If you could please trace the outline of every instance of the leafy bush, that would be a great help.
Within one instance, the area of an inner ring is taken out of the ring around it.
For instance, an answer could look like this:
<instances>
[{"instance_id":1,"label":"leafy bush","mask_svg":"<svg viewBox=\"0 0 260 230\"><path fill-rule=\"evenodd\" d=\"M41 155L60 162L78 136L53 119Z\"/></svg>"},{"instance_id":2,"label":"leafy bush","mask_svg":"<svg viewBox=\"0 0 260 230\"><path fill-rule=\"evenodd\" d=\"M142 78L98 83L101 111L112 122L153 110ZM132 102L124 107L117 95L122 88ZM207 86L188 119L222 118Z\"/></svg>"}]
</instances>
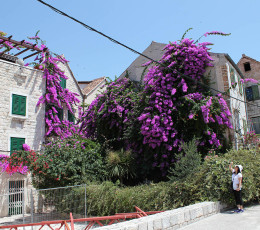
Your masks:
<instances>
[{"instance_id":1,"label":"leafy bush","mask_svg":"<svg viewBox=\"0 0 260 230\"><path fill-rule=\"evenodd\" d=\"M135 177L133 159L134 161L131 150L125 151L122 149L118 151L109 151L106 161L107 161L107 165L108 177L111 179L119 179L121 184L122 184L124 179L134 178Z\"/></svg>"},{"instance_id":2,"label":"leafy bush","mask_svg":"<svg viewBox=\"0 0 260 230\"><path fill-rule=\"evenodd\" d=\"M110 182L105 182L101 184L89 184L87 187L87 207L88 216L97 216L110 215L122 212L132 212L135 205L146 211L153 210L167 210L192 204L197 202L208 201L221 201L228 204L234 204L233 194L230 190L231 175L228 166L231 160L236 164L243 164L243 200L247 202L259 200L260 196L260 179L258 175L260 168L260 155L259 150L243 150L235 151L233 150L221 157L213 156L206 159L201 166L199 166L195 172L184 179L173 182L163 182L156 184L133 186L135 187L120 187ZM78 189L78 196L86 191Z\"/></svg>"},{"instance_id":3,"label":"leafy bush","mask_svg":"<svg viewBox=\"0 0 260 230\"><path fill-rule=\"evenodd\" d=\"M174 164L174 167L170 168L168 177L171 181L180 180L195 172L195 171L199 166L201 163L201 157L197 149L196 139L194 138L193 140L187 143L183 143L182 146L183 152L177 155L177 157L178 161Z\"/></svg>"},{"instance_id":4,"label":"leafy bush","mask_svg":"<svg viewBox=\"0 0 260 230\"><path fill-rule=\"evenodd\" d=\"M24 151L16 154L15 157L11 157L14 162L19 165L21 161L26 164L33 176L33 182L35 187L40 188L48 188L71 185L86 183L84 181L93 181L100 180L106 177L106 170L101 156L99 153L99 145L94 142L87 139L82 139L79 135L62 140L58 140L51 142L45 146L44 153L40 154L32 151Z\"/></svg>"}]
</instances>

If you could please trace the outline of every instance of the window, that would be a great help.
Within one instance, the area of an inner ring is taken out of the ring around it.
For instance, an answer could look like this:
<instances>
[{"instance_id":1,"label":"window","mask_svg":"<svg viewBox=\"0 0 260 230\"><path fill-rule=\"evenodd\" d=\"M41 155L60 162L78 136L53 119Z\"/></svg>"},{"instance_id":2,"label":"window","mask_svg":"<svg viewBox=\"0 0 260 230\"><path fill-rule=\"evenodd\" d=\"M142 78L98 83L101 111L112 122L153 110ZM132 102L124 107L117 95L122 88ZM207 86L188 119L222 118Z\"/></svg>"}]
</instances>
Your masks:
<instances>
[{"instance_id":1,"label":"window","mask_svg":"<svg viewBox=\"0 0 260 230\"><path fill-rule=\"evenodd\" d=\"M238 79L239 91L242 96L243 94L243 84L241 82L241 78L239 75Z\"/></svg>"},{"instance_id":2,"label":"window","mask_svg":"<svg viewBox=\"0 0 260 230\"><path fill-rule=\"evenodd\" d=\"M24 184L24 180L19 180L21 181L9 181L9 199L8 206L9 204L8 211L9 215L15 215L22 214L23 212L23 200Z\"/></svg>"},{"instance_id":3,"label":"window","mask_svg":"<svg viewBox=\"0 0 260 230\"><path fill-rule=\"evenodd\" d=\"M25 116L26 114L26 96L19 95L15 94L12 94L12 114L16 115L20 115Z\"/></svg>"},{"instance_id":4,"label":"window","mask_svg":"<svg viewBox=\"0 0 260 230\"><path fill-rule=\"evenodd\" d=\"M251 69L250 63L249 62L245 62L247 63L244 63L244 70L246 71L250 71Z\"/></svg>"},{"instance_id":5,"label":"window","mask_svg":"<svg viewBox=\"0 0 260 230\"><path fill-rule=\"evenodd\" d=\"M254 85L246 88L246 92L247 100L249 101L256 100L260 99L259 91L258 86L259 85Z\"/></svg>"},{"instance_id":6,"label":"window","mask_svg":"<svg viewBox=\"0 0 260 230\"><path fill-rule=\"evenodd\" d=\"M68 121L75 123L73 122L75 122L75 118L74 114L69 111L68 112Z\"/></svg>"},{"instance_id":7,"label":"window","mask_svg":"<svg viewBox=\"0 0 260 230\"><path fill-rule=\"evenodd\" d=\"M67 88L66 87L66 79L62 78L61 79L60 84L63 89Z\"/></svg>"},{"instance_id":8,"label":"window","mask_svg":"<svg viewBox=\"0 0 260 230\"><path fill-rule=\"evenodd\" d=\"M230 69L231 85L232 84L233 86L236 82L235 76L235 72L233 68Z\"/></svg>"},{"instance_id":9,"label":"window","mask_svg":"<svg viewBox=\"0 0 260 230\"><path fill-rule=\"evenodd\" d=\"M17 150L23 150L23 149L22 145L25 143L25 138L21 138L11 137L10 144L10 154L11 154Z\"/></svg>"},{"instance_id":10,"label":"window","mask_svg":"<svg viewBox=\"0 0 260 230\"><path fill-rule=\"evenodd\" d=\"M253 118L252 119L253 127L255 131L256 134L260 134L260 117L255 117Z\"/></svg>"}]
</instances>

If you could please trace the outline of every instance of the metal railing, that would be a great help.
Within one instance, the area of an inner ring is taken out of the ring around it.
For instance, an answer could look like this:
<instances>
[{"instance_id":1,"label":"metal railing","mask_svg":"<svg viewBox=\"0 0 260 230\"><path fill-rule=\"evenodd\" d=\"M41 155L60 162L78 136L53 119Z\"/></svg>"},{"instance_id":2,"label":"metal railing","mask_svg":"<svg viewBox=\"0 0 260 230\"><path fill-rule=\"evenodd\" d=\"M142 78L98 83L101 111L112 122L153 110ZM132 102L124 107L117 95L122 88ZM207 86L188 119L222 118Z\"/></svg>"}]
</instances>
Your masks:
<instances>
[{"instance_id":1,"label":"metal railing","mask_svg":"<svg viewBox=\"0 0 260 230\"><path fill-rule=\"evenodd\" d=\"M22 182L16 182L15 187L11 182L9 185L9 193L0 195L0 226L7 225L33 223L44 221L58 220L63 219L70 219L70 213L71 211L76 218L87 218L87 208L86 185L80 185L64 187L44 189L30 189L24 190Z\"/></svg>"}]
</instances>

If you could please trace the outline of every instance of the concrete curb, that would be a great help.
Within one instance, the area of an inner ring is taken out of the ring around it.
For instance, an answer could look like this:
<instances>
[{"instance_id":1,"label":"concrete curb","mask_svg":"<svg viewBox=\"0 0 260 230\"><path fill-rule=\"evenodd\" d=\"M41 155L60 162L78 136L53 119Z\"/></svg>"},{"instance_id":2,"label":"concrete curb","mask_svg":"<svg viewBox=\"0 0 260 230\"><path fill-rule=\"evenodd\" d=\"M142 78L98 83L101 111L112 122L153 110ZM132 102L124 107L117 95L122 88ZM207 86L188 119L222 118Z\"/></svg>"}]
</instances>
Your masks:
<instances>
[{"instance_id":1,"label":"concrete curb","mask_svg":"<svg viewBox=\"0 0 260 230\"><path fill-rule=\"evenodd\" d=\"M97 228L94 230L175 230L202 219L214 214L218 213L226 207L222 205L221 206L220 202L204 202L196 204L176 209L163 212L145 217L111 225Z\"/></svg>"}]
</instances>

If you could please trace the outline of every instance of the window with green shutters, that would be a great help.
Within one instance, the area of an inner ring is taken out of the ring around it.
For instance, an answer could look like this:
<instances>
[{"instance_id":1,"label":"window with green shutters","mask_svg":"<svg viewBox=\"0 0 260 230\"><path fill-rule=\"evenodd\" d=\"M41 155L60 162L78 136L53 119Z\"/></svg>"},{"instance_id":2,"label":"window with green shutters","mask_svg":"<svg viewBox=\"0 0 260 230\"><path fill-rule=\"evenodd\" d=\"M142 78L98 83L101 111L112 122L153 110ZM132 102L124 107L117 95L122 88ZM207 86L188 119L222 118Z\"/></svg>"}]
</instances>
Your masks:
<instances>
[{"instance_id":1,"label":"window with green shutters","mask_svg":"<svg viewBox=\"0 0 260 230\"><path fill-rule=\"evenodd\" d=\"M231 83L235 84L236 82L235 76L235 72L233 68L231 68L230 71Z\"/></svg>"},{"instance_id":2,"label":"window with green shutters","mask_svg":"<svg viewBox=\"0 0 260 230\"><path fill-rule=\"evenodd\" d=\"M241 79L239 75L238 79L239 91L242 96L243 94L243 84L241 83Z\"/></svg>"},{"instance_id":3,"label":"window with green shutters","mask_svg":"<svg viewBox=\"0 0 260 230\"><path fill-rule=\"evenodd\" d=\"M25 138L21 138L11 137L10 142L10 154L11 154L17 150L21 150L23 149L22 146L25 142Z\"/></svg>"},{"instance_id":4,"label":"window with green shutters","mask_svg":"<svg viewBox=\"0 0 260 230\"><path fill-rule=\"evenodd\" d=\"M75 123L73 122L75 122L75 118L74 114L69 111L68 112L68 121Z\"/></svg>"},{"instance_id":5,"label":"window with green shutters","mask_svg":"<svg viewBox=\"0 0 260 230\"><path fill-rule=\"evenodd\" d=\"M60 84L63 89L67 88L66 87L66 79L62 78L60 78L61 80Z\"/></svg>"},{"instance_id":6,"label":"window with green shutters","mask_svg":"<svg viewBox=\"0 0 260 230\"><path fill-rule=\"evenodd\" d=\"M260 117L255 117L253 118L252 119L253 127L255 131L256 134L260 134Z\"/></svg>"},{"instance_id":7,"label":"window with green shutters","mask_svg":"<svg viewBox=\"0 0 260 230\"><path fill-rule=\"evenodd\" d=\"M20 115L25 116L26 114L26 96L19 95L15 94L12 94L12 114L16 115Z\"/></svg>"},{"instance_id":8,"label":"window with green shutters","mask_svg":"<svg viewBox=\"0 0 260 230\"><path fill-rule=\"evenodd\" d=\"M260 99L259 96L259 92L258 85L254 85L250 87L252 87L253 96L253 100L257 100Z\"/></svg>"},{"instance_id":9,"label":"window with green shutters","mask_svg":"<svg viewBox=\"0 0 260 230\"><path fill-rule=\"evenodd\" d=\"M249 101L256 100L260 99L259 90L258 85L252 85L254 86L247 87L246 90L247 100Z\"/></svg>"}]
</instances>

